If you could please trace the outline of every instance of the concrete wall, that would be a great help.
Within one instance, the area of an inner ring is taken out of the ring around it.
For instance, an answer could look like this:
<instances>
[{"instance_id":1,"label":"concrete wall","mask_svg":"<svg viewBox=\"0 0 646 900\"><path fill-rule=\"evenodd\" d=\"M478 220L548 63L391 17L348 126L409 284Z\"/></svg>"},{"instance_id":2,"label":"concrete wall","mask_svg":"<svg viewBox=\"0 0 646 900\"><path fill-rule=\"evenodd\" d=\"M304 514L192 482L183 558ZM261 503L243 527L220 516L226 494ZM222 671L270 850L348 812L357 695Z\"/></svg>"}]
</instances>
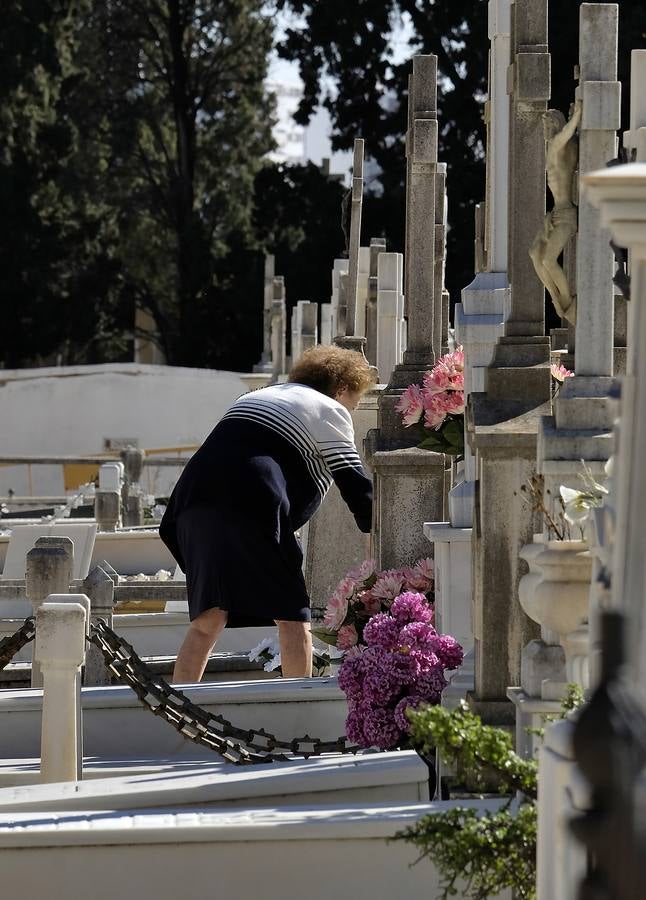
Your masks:
<instances>
[{"instance_id":1,"label":"concrete wall","mask_svg":"<svg viewBox=\"0 0 646 900\"><path fill-rule=\"evenodd\" d=\"M143 449L193 447L200 444L232 402L251 387L262 386L267 380L265 376L251 376L210 370L125 363L100 365L0 371L0 455L99 454L105 450L107 440L132 439ZM64 493L63 469L59 466L32 466L30 474L26 467L0 467L0 497L11 489L18 495L60 495ZM145 470L144 487L164 494L164 482L176 480L176 470Z\"/></svg>"}]
</instances>

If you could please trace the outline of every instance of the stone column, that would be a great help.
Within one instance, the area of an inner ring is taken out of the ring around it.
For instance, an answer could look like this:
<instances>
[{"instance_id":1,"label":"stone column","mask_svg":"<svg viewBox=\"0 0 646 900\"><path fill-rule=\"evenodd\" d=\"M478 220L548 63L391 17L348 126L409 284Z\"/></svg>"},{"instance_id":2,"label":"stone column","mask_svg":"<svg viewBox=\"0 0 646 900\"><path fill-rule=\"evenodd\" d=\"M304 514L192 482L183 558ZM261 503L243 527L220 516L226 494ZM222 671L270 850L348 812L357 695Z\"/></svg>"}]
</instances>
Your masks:
<instances>
[{"instance_id":1,"label":"stone column","mask_svg":"<svg viewBox=\"0 0 646 900\"><path fill-rule=\"evenodd\" d=\"M125 480L122 495L123 523L125 527L139 526L143 525L143 493L139 482L142 474L145 455L145 451L134 447L129 447L121 451L121 457L125 470Z\"/></svg>"},{"instance_id":2,"label":"stone column","mask_svg":"<svg viewBox=\"0 0 646 900\"><path fill-rule=\"evenodd\" d=\"M294 364L301 354L318 343L318 304L313 302L299 301L292 313L292 361Z\"/></svg>"},{"instance_id":3,"label":"stone column","mask_svg":"<svg viewBox=\"0 0 646 900\"><path fill-rule=\"evenodd\" d=\"M630 129L624 132L623 145L633 159L640 162L646 162L646 93L643 87L646 82L646 49L637 49L631 51L631 82L630 105Z\"/></svg>"},{"instance_id":4,"label":"stone column","mask_svg":"<svg viewBox=\"0 0 646 900\"><path fill-rule=\"evenodd\" d=\"M625 611L631 626L628 638L632 681L642 697L646 697L646 614L643 598L646 594L646 570L644 566L643 514L646 497L646 364L646 163L639 162L590 173L582 178L589 200L601 210L601 225L607 227L616 243L629 249L632 262L632 271L627 372L622 385L622 404L618 450L615 460L617 487L616 524L612 568L612 603Z\"/></svg>"},{"instance_id":5,"label":"stone column","mask_svg":"<svg viewBox=\"0 0 646 900\"><path fill-rule=\"evenodd\" d=\"M73 573L73 543L69 538L61 537L39 539L34 547L27 553L26 560L25 593L32 606L32 614L36 616L38 609L50 593L59 595L68 593ZM42 687L42 675L35 657L32 661L31 688Z\"/></svg>"},{"instance_id":6,"label":"stone column","mask_svg":"<svg viewBox=\"0 0 646 900\"><path fill-rule=\"evenodd\" d=\"M272 283L273 291L273 297L271 311L271 331L273 376L274 380L286 372L287 363L286 358L286 308L285 285L283 276L275 276Z\"/></svg>"},{"instance_id":7,"label":"stone column","mask_svg":"<svg viewBox=\"0 0 646 900\"><path fill-rule=\"evenodd\" d=\"M36 616L35 658L41 667L44 680L41 743L41 782L47 783L79 780L82 773L82 748L79 755L80 736L79 732L80 712L80 669L84 660L87 612L84 604L73 602L59 602L59 596L53 593L38 610ZM79 595L68 595L75 599Z\"/></svg>"},{"instance_id":8,"label":"stone column","mask_svg":"<svg viewBox=\"0 0 646 900\"><path fill-rule=\"evenodd\" d=\"M407 319L407 344L402 363L396 366L387 388L379 399L379 428L367 436L366 453L374 475L374 546L377 563L382 568L409 564L428 554L428 546L423 535L423 524L431 517L441 518L444 506L445 488L445 455L416 449L422 436L405 428L395 407L404 389L412 383L421 383L424 374L434 363L434 323L442 318L435 315L435 303L441 304L442 296L435 297L436 205L438 172L437 151L437 58L431 54L413 57L413 73L409 85L409 115L406 142L407 162L405 282L405 312Z\"/></svg>"},{"instance_id":9,"label":"stone column","mask_svg":"<svg viewBox=\"0 0 646 900\"><path fill-rule=\"evenodd\" d=\"M321 506L309 523L305 556L304 572L314 618L321 618L326 604L338 582L348 571L368 557L367 536L358 530L355 520L344 502L336 485L332 485ZM367 392L352 415L356 445L360 455L364 460L363 443L368 431L375 428L377 421L377 403L380 388Z\"/></svg>"},{"instance_id":10,"label":"stone column","mask_svg":"<svg viewBox=\"0 0 646 900\"><path fill-rule=\"evenodd\" d=\"M380 255L386 252L386 240L382 238L371 238L369 252L369 266L368 289L366 309L366 355L371 365L377 366L378 318L378 263ZM380 381L387 377L380 372Z\"/></svg>"},{"instance_id":11,"label":"stone column","mask_svg":"<svg viewBox=\"0 0 646 900\"><path fill-rule=\"evenodd\" d=\"M583 103L579 140L579 176L603 166L617 155L617 131L620 127L621 85L617 80L618 31L618 5L607 3L583 3L580 8L580 35L579 39L580 81L577 96ZM599 224L599 213L580 191L579 205L577 255L577 299L575 368L577 376L613 376L614 273L614 256L609 246L609 235Z\"/></svg>"},{"instance_id":12,"label":"stone column","mask_svg":"<svg viewBox=\"0 0 646 900\"><path fill-rule=\"evenodd\" d=\"M382 383L388 383L396 366L401 362L403 351L401 344L401 325L403 317L403 254L381 252L378 257L377 291L376 354L375 361L379 374L379 378Z\"/></svg>"},{"instance_id":13,"label":"stone column","mask_svg":"<svg viewBox=\"0 0 646 900\"><path fill-rule=\"evenodd\" d=\"M359 259L363 187L364 141L360 138L355 138L354 145L353 168L351 194L351 214L349 248L349 264L346 325L345 334L348 336L363 335L357 315L358 311L357 297L358 293Z\"/></svg>"},{"instance_id":14,"label":"stone column","mask_svg":"<svg viewBox=\"0 0 646 900\"><path fill-rule=\"evenodd\" d=\"M345 259L335 259L332 272L332 285L331 304L333 312L332 322L333 326L333 336L339 336L345 334L345 323L347 308L345 301L345 292L343 298L343 305L341 299L341 293L340 280L342 272L347 274L349 260Z\"/></svg>"},{"instance_id":15,"label":"stone column","mask_svg":"<svg viewBox=\"0 0 646 900\"><path fill-rule=\"evenodd\" d=\"M600 226L599 215L583 191L579 190L579 219L576 245L577 287L575 378L566 380L554 402L554 416L542 420L538 438L537 469L545 478L546 496L557 497L560 484L575 488L581 487L582 459L600 480L604 479L603 466L611 452L613 419L608 396L613 374L614 322L614 258L608 231ZM583 3L580 8L580 83L576 94L583 104L579 143L579 169L581 178L589 171L603 166L616 157L616 130L620 124L620 105L621 85L617 80L618 8L617 4Z\"/></svg>"},{"instance_id":16,"label":"stone column","mask_svg":"<svg viewBox=\"0 0 646 900\"><path fill-rule=\"evenodd\" d=\"M121 524L121 500L124 487L124 478L125 468L123 462L105 463L99 467L99 481L98 488L95 493L94 504L94 514L97 522L99 532L114 532Z\"/></svg>"},{"instance_id":17,"label":"stone column","mask_svg":"<svg viewBox=\"0 0 646 900\"><path fill-rule=\"evenodd\" d=\"M447 193L446 176L446 163L438 163L435 184L436 189L435 204L435 226L433 312L433 351L435 359L441 356L448 339L448 309L445 314L445 290L444 286L446 258Z\"/></svg>"},{"instance_id":18,"label":"stone column","mask_svg":"<svg viewBox=\"0 0 646 900\"><path fill-rule=\"evenodd\" d=\"M263 349L260 361L253 368L253 372L273 372L271 337L272 304L274 299L273 286L273 282L275 275L275 258L273 254L265 255L264 276L263 326Z\"/></svg>"},{"instance_id":19,"label":"stone column","mask_svg":"<svg viewBox=\"0 0 646 900\"><path fill-rule=\"evenodd\" d=\"M528 252L545 216L545 146L542 118L550 91L550 59L547 47L547 0L514 0L511 5L511 64L508 71L510 103L508 261L511 286L504 332L494 350L493 360L484 373L484 393L472 392L467 405L468 437L472 452L476 453L478 484L474 515L473 595L475 640L475 680L474 705L489 722L513 722L513 708L507 699L507 685L519 683L521 648L538 634L538 627L528 619L518 604L518 583L526 565L517 557L520 549L538 529L537 517L520 501L520 489L536 468L536 444L539 419L550 412L549 338L544 337L544 290L534 271Z\"/></svg>"},{"instance_id":20,"label":"stone column","mask_svg":"<svg viewBox=\"0 0 646 900\"><path fill-rule=\"evenodd\" d=\"M322 303L320 308L321 318L320 338L319 343L326 345L332 344L335 334L333 328L333 310L331 304L327 303Z\"/></svg>"},{"instance_id":21,"label":"stone column","mask_svg":"<svg viewBox=\"0 0 646 900\"><path fill-rule=\"evenodd\" d=\"M90 624L95 624L100 620L104 620L108 626L112 628L114 603L114 579L98 564L90 572L82 584L83 592L90 600ZM111 676L105 664L104 658L100 650L94 644L88 644L86 655L84 671L84 685L111 685Z\"/></svg>"},{"instance_id":22,"label":"stone column","mask_svg":"<svg viewBox=\"0 0 646 900\"><path fill-rule=\"evenodd\" d=\"M438 124L437 119L437 57L433 55L413 56L413 71L409 95L409 127L407 135L407 192L405 257L406 261L406 313L408 324L408 345L403 362L416 373L430 368L434 362L433 345L433 331L435 320L435 232L428 224L436 222Z\"/></svg>"}]
</instances>

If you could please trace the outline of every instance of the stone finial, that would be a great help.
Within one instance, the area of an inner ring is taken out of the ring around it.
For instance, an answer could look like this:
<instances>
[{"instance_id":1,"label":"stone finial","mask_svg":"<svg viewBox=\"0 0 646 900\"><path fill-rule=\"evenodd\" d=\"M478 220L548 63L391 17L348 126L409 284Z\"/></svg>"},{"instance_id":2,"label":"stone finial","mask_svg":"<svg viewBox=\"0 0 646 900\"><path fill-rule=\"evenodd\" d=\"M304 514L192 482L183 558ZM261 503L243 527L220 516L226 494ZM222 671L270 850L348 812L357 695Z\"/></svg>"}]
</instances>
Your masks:
<instances>
[{"instance_id":1,"label":"stone finial","mask_svg":"<svg viewBox=\"0 0 646 900\"><path fill-rule=\"evenodd\" d=\"M114 603L115 581L100 563L92 569L82 584L83 591L90 598L90 619L93 623L102 618L112 628ZM84 685L109 685L111 681L111 676L105 664L103 656L99 648L91 644L87 648L84 672Z\"/></svg>"},{"instance_id":2,"label":"stone finial","mask_svg":"<svg viewBox=\"0 0 646 900\"><path fill-rule=\"evenodd\" d=\"M87 614L84 603L68 601L78 599L84 595L68 595L63 597L52 593L36 612L36 632L34 656L42 671L44 683L41 740L41 782L47 783L78 780L82 761L82 750L80 728L80 668L84 662Z\"/></svg>"},{"instance_id":3,"label":"stone finial","mask_svg":"<svg viewBox=\"0 0 646 900\"><path fill-rule=\"evenodd\" d=\"M35 613L37 606L51 593L59 594L68 592L73 572L73 542L67 537L47 537L39 539L34 547L26 555L26 581L25 588L27 597L31 602Z\"/></svg>"},{"instance_id":4,"label":"stone finial","mask_svg":"<svg viewBox=\"0 0 646 900\"><path fill-rule=\"evenodd\" d=\"M120 491L114 490L98 490L95 492L94 507L94 511L98 526L99 532L112 532L116 531L120 519L121 509L121 502L122 496Z\"/></svg>"}]
</instances>

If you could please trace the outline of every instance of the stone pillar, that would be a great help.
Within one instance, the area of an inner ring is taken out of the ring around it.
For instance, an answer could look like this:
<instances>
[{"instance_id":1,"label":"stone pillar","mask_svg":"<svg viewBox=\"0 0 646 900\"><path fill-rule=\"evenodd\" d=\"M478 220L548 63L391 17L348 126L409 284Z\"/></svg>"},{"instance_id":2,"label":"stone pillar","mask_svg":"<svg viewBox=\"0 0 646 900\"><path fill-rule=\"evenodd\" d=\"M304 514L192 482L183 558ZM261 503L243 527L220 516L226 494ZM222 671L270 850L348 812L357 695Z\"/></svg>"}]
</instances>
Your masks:
<instances>
[{"instance_id":1,"label":"stone pillar","mask_svg":"<svg viewBox=\"0 0 646 900\"><path fill-rule=\"evenodd\" d=\"M327 345L331 345L334 337L333 324L333 311L331 305L328 303L321 303L320 308L321 322L320 329L319 344Z\"/></svg>"},{"instance_id":2,"label":"stone pillar","mask_svg":"<svg viewBox=\"0 0 646 900\"><path fill-rule=\"evenodd\" d=\"M108 626L112 628L114 603L114 579L98 564L90 572L82 584L83 592L90 599L90 624L95 624L100 620L105 621ZM86 655L84 671L84 685L111 685L111 676L105 664L104 658L100 650L94 644L88 644Z\"/></svg>"},{"instance_id":3,"label":"stone pillar","mask_svg":"<svg viewBox=\"0 0 646 900\"><path fill-rule=\"evenodd\" d=\"M338 582L348 571L368 557L367 536L360 532L353 517L342 498L337 487L333 484L320 507L310 522L308 528L304 571L306 583L312 604L312 610L314 618L321 618L326 604ZM377 403L380 387L367 392L352 415L356 445L360 456L364 461L363 443L368 431L375 428L377 421Z\"/></svg>"},{"instance_id":4,"label":"stone pillar","mask_svg":"<svg viewBox=\"0 0 646 900\"><path fill-rule=\"evenodd\" d=\"M431 367L434 361L433 338L435 299L434 295L435 277L435 232L428 224L436 222L438 124L437 117L437 57L433 55L418 55L413 57L413 71L409 95L409 127L406 140L407 172L406 243L405 249L406 269L406 313L408 324L408 345L403 362L416 374ZM416 379L411 378L406 384Z\"/></svg>"},{"instance_id":5,"label":"stone pillar","mask_svg":"<svg viewBox=\"0 0 646 900\"><path fill-rule=\"evenodd\" d=\"M444 310L446 249L447 202L446 163L438 163L435 184L436 191L435 202L435 227L433 309L433 351L435 359L441 356L448 339L448 312Z\"/></svg>"},{"instance_id":6,"label":"stone pillar","mask_svg":"<svg viewBox=\"0 0 646 900\"><path fill-rule=\"evenodd\" d=\"M272 283L273 295L271 310L271 331L273 374L273 380L285 373L287 368L286 353L286 304L284 276L275 276Z\"/></svg>"},{"instance_id":7,"label":"stone pillar","mask_svg":"<svg viewBox=\"0 0 646 900\"><path fill-rule=\"evenodd\" d=\"M99 532L115 532L120 524L121 500L121 492L117 491L103 490L99 489L95 491L94 508L94 514L96 519Z\"/></svg>"},{"instance_id":8,"label":"stone pillar","mask_svg":"<svg viewBox=\"0 0 646 900\"><path fill-rule=\"evenodd\" d=\"M623 141L624 148L629 152L630 158L640 162L646 162L646 93L642 87L646 82L646 49L636 49L631 51L631 82L630 105L630 129L624 132Z\"/></svg>"},{"instance_id":9,"label":"stone pillar","mask_svg":"<svg viewBox=\"0 0 646 900\"><path fill-rule=\"evenodd\" d=\"M617 156L617 131L620 127L621 85L617 80L618 33L618 5L607 3L583 3L580 8L580 34L579 38L580 82L577 94L583 105L579 137L579 177L604 165ZM575 370L577 376L613 376L614 273L614 256L609 244L609 234L599 226L599 214L583 193L579 192L579 207L577 253L577 297Z\"/></svg>"},{"instance_id":10,"label":"stone pillar","mask_svg":"<svg viewBox=\"0 0 646 900\"><path fill-rule=\"evenodd\" d=\"M68 538L62 537L40 538L26 556L26 570L25 593L32 606L32 614L36 616L38 609L50 593L59 595L68 593L73 573L73 542ZM31 688L42 686L42 675L35 657L32 661Z\"/></svg>"},{"instance_id":11,"label":"stone pillar","mask_svg":"<svg viewBox=\"0 0 646 900\"><path fill-rule=\"evenodd\" d=\"M313 302L299 301L292 313L292 362L295 363L302 353L318 344L318 304Z\"/></svg>"},{"instance_id":12,"label":"stone pillar","mask_svg":"<svg viewBox=\"0 0 646 900\"><path fill-rule=\"evenodd\" d=\"M545 146L542 117L550 94L550 57L547 45L547 0L511 0L511 63L508 73L508 88L511 103L510 144L509 220L513 224L509 231L508 265L511 285L510 309L505 326L505 335L522 337L535 336L542 339L544 332L544 289L535 272L528 252L543 223L545 212Z\"/></svg>"},{"instance_id":13,"label":"stone pillar","mask_svg":"<svg viewBox=\"0 0 646 900\"><path fill-rule=\"evenodd\" d=\"M76 602L60 602L60 595L52 594L38 610L36 616L36 634L34 655L43 673L44 680L41 743L41 782L46 783L79 780L82 773L82 749L79 755L80 736L79 732L80 712L80 669L84 660L87 612L84 604ZM80 595L68 595L64 600L76 600Z\"/></svg>"},{"instance_id":14,"label":"stone pillar","mask_svg":"<svg viewBox=\"0 0 646 900\"><path fill-rule=\"evenodd\" d=\"M377 290L377 302L376 353L375 363L379 373L379 378L382 383L389 383L396 366L401 362L403 353L401 327L403 319L403 254L381 252L378 257Z\"/></svg>"},{"instance_id":15,"label":"stone pillar","mask_svg":"<svg viewBox=\"0 0 646 900\"><path fill-rule=\"evenodd\" d=\"M349 267L348 274L347 313L345 333L348 336L363 335L358 316L358 301L359 255L360 242L363 187L364 141L360 138L355 138L354 145L353 168L351 194L351 214L349 248Z\"/></svg>"},{"instance_id":16,"label":"stone pillar","mask_svg":"<svg viewBox=\"0 0 646 900\"><path fill-rule=\"evenodd\" d=\"M534 514L520 499L520 488L535 470L538 421L550 412L550 340L544 336L544 290L533 269L528 251L545 216L545 146L542 118L550 91L550 59L547 47L547 0L513 0L511 7L511 64L508 71L510 102L508 258L511 291L507 296L505 331L494 349L493 360L484 373L484 393L472 392L467 405L468 437L472 452L476 453L478 483L474 514L473 594L475 642L475 680L474 705L489 722L513 722L513 708L507 699L507 685L519 683L521 648L538 634L538 627L528 619L518 604L518 583L526 565L517 556L539 527Z\"/></svg>"},{"instance_id":17,"label":"stone pillar","mask_svg":"<svg viewBox=\"0 0 646 900\"><path fill-rule=\"evenodd\" d=\"M144 521L143 508L143 493L139 482L142 474L145 455L145 451L131 446L121 451L121 457L125 470L125 480L122 495L123 523L125 527L142 526Z\"/></svg>"},{"instance_id":18,"label":"stone pillar","mask_svg":"<svg viewBox=\"0 0 646 900\"><path fill-rule=\"evenodd\" d=\"M253 368L253 372L273 372L271 334L272 304L274 299L273 282L275 275L275 258L273 254L265 254L264 275L263 326L263 348L260 361Z\"/></svg>"},{"instance_id":19,"label":"stone pillar","mask_svg":"<svg viewBox=\"0 0 646 900\"><path fill-rule=\"evenodd\" d=\"M373 538L374 554L379 569L394 568L412 564L419 559L428 556L428 544L423 532L424 522L430 518L436 521L441 520L444 508L445 458L443 454L430 452L413 447L394 450L370 452L369 460L374 476L374 493Z\"/></svg>"},{"instance_id":20,"label":"stone pillar","mask_svg":"<svg viewBox=\"0 0 646 900\"><path fill-rule=\"evenodd\" d=\"M576 246L577 288L575 378L566 380L554 403L554 416L542 420L538 438L537 469L545 478L546 496L557 497L561 483L574 489L581 487L582 459L598 479L604 480L603 467L611 452L613 419L608 396L613 374L614 322L614 258L608 231L600 226L599 215L583 191L579 189L579 220ZM580 8L580 84L576 94L583 104L579 143L579 169L581 178L589 171L603 166L616 156L616 130L620 124L620 104L621 84L617 81L618 9L617 4L583 3Z\"/></svg>"},{"instance_id":21,"label":"stone pillar","mask_svg":"<svg viewBox=\"0 0 646 900\"><path fill-rule=\"evenodd\" d=\"M582 180L590 201L601 210L601 225L607 227L617 244L628 248L631 255L631 291L627 372L622 385L622 405L618 449L615 461L617 487L616 524L612 568L612 603L625 611L631 626L628 641L632 681L643 699L646 695L646 613L643 600L646 593L646 570L644 566L643 514L646 497L646 364L646 163L631 163L587 174Z\"/></svg>"},{"instance_id":22,"label":"stone pillar","mask_svg":"<svg viewBox=\"0 0 646 900\"><path fill-rule=\"evenodd\" d=\"M345 293L343 300L344 309L341 311L340 278L342 273L347 273L348 269L348 259L335 259L332 272L332 284L331 305L333 312L332 316L333 336L337 336L345 334L345 322L347 306L345 302Z\"/></svg>"},{"instance_id":23,"label":"stone pillar","mask_svg":"<svg viewBox=\"0 0 646 900\"><path fill-rule=\"evenodd\" d=\"M377 360L378 326L378 264L380 255L386 252L386 240L382 238L371 238L369 252L369 267L368 288L366 310L366 356L371 365L378 367ZM387 376L380 372L380 380L384 380Z\"/></svg>"},{"instance_id":24,"label":"stone pillar","mask_svg":"<svg viewBox=\"0 0 646 900\"><path fill-rule=\"evenodd\" d=\"M422 532L424 522L433 517L441 520L444 506L446 461L444 455L416 449L422 436L405 428L395 407L404 389L412 383L421 383L424 374L434 363L434 323L442 319L435 316L435 303L442 304L442 296L435 297L436 205L438 172L437 151L437 58L431 54L413 57L413 73L409 85L409 115L406 142L407 164L405 282L406 295L404 304L407 321L406 349L379 401L379 429L369 434L366 443L366 454L374 475L374 555L380 568L409 564L428 554L428 547Z\"/></svg>"}]
</instances>

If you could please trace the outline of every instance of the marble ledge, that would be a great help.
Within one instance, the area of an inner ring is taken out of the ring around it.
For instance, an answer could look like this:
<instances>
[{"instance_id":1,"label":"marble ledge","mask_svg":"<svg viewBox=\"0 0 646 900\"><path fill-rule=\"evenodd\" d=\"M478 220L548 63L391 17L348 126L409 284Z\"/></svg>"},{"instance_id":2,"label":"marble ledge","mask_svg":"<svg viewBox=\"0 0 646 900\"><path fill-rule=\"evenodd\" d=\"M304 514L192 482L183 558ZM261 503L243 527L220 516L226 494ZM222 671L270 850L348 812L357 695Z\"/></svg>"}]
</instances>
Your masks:
<instances>
[{"instance_id":1,"label":"marble ledge","mask_svg":"<svg viewBox=\"0 0 646 900\"><path fill-rule=\"evenodd\" d=\"M472 538L472 528L468 527L453 527L450 522L423 523L423 533L431 543L448 542L469 542Z\"/></svg>"}]
</instances>

